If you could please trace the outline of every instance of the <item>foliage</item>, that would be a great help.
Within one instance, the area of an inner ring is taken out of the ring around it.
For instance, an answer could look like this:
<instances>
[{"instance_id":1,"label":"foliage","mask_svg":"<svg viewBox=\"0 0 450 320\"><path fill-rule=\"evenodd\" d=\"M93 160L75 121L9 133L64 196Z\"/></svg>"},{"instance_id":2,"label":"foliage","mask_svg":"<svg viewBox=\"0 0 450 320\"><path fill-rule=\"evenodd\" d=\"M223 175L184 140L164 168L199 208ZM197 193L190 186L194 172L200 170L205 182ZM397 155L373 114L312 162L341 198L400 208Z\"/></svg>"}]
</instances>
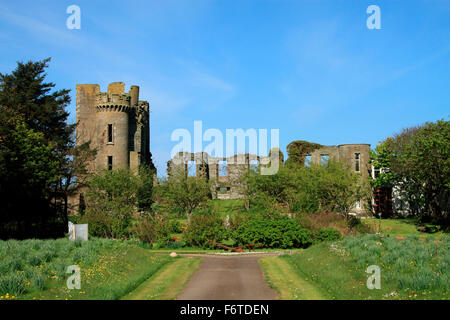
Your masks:
<instances>
[{"instance_id":1,"label":"foliage","mask_svg":"<svg viewBox=\"0 0 450 320\"><path fill-rule=\"evenodd\" d=\"M243 183L247 185L246 196L249 202L250 207L262 208L266 210L270 210L277 203L287 204L291 202L292 196L291 192L294 187L293 184L291 171L281 166L276 174L270 175L262 175L252 170L248 171L243 177Z\"/></svg>"},{"instance_id":2,"label":"foliage","mask_svg":"<svg viewBox=\"0 0 450 320\"><path fill-rule=\"evenodd\" d=\"M412 237L401 240L391 236L362 235L354 237L345 237L342 241L324 242L314 245L298 254L285 257L290 261L297 271L299 276L306 280L320 291L326 293L331 299L346 300L352 299L367 300L380 299L404 300L413 300L448 299L449 280L448 275L449 252L448 237L437 240L421 240L417 237ZM367 288L366 283L369 276L366 270L369 265L378 265L381 269L381 290L371 290Z\"/></svg>"},{"instance_id":3,"label":"foliage","mask_svg":"<svg viewBox=\"0 0 450 320\"><path fill-rule=\"evenodd\" d=\"M168 261L168 258L157 256L144 249L125 241L106 239L98 239L92 238L88 241L71 241L67 239L47 240L38 240L34 239L20 241L14 240L0 241L0 296L5 297L7 293L11 299L13 295L19 299L31 299L35 298L48 299L119 299L149 277ZM81 267L82 290L67 290L66 279L70 275L66 273L67 267L75 264Z\"/></svg>"},{"instance_id":4,"label":"foliage","mask_svg":"<svg viewBox=\"0 0 450 320\"><path fill-rule=\"evenodd\" d=\"M273 210L275 204L280 204L289 207L292 212L301 212L316 213L322 211L336 212L341 214L346 217L356 202L369 196L370 194L370 187L367 182L362 179L360 175L351 171L345 164L335 161L329 161L327 166L312 164L307 167L298 167L292 168L286 167L280 168L277 174L265 176L252 171L247 172L244 180L248 187L247 197L250 203L250 207L261 207L268 211Z\"/></svg>"},{"instance_id":5,"label":"foliage","mask_svg":"<svg viewBox=\"0 0 450 320\"><path fill-rule=\"evenodd\" d=\"M293 219L285 217L275 219L261 218L252 219L241 224L233 233L233 237L238 245L253 244L261 244L266 248L296 248L309 246L313 241L313 234L308 230L303 228Z\"/></svg>"},{"instance_id":6,"label":"foliage","mask_svg":"<svg viewBox=\"0 0 450 320\"><path fill-rule=\"evenodd\" d=\"M305 174L300 173L298 186L304 185L308 187L312 186L316 190L312 190L317 197L319 202L319 206L320 210L336 212L348 217L348 214L356 202L367 197L370 192L370 188L360 175L351 171L345 164L335 161L329 161L327 166L312 164L308 167L301 169Z\"/></svg>"},{"instance_id":7,"label":"foliage","mask_svg":"<svg viewBox=\"0 0 450 320\"><path fill-rule=\"evenodd\" d=\"M421 240L417 237L408 237L403 240L399 240L393 237L378 237L374 235L367 235L350 238L345 238L343 242L344 247L358 266L363 267L374 264L379 265L384 271L385 281L394 282L399 289L404 290L408 288L417 291L441 289L447 290L450 286L450 278L447 271L450 267L450 238L444 236L438 242L431 239Z\"/></svg>"},{"instance_id":8,"label":"foliage","mask_svg":"<svg viewBox=\"0 0 450 320\"><path fill-rule=\"evenodd\" d=\"M67 225L67 191L74 173L80 171L84 164L74 159L74 155L83 153L85 149L75 152L74 132L75 126L67 124L69 113L65 110L70 102L69 90L52 90L56 85L45 81L45 70L48 66L50 59L35 62L18 63L16 69L10 74L0 74L0 198L3 208L0 218L0 238L16 238L61 236Z\"/></svg>"},{"instance_id":9,"label":"foliage","mask_svg":"<svg viewBox=\"0 0 450 320\"><path fill-rule=\"evenodd\" d=\"M322 147L322 145L301 140L291 141L287 146L288 159L286 161L286 166L291 167L299 167L304 166L305 160L305 156L309 153L313 152L313 151Z\"/></svg>"},{"instance_id":10,"label":"foliage","mask_svg":"<svg viewBox=\"0 0 450 320\"><path fill-rule=\"evenodd\" d=\"M170 220L169 221L169 229L171 233L177 234L183 232L181 223L178 220L172 219Z\"/></svg>"},{"instance_id":11,"label":"foliage","mask_svg":"<svg viewBox=\"0 0 450 320\"><path fill-rule=\"evenodd\" d=\"M82 217L80 222L89 223L89 231L91 236L119 238L128 234L128 227L130 226L132 215L135 211L137 204L137 193L139 186L139 178L128 170L122 169L117 170L102 170L92 174L87 179L87 190L85 194L86 200L86 208L85 213Z\"/></svg>"},{"instance_id":12,"label":"foliage","mask_svg":"<svg viewBox=\"0 0 450 320\"><path fill-rule=\"evenodd\" d=\"M188 217L193 211L193 210L207 203L211 196L211 191L210 182L206 179L202 177L192 177L188 176L183 172L174 173L174 172L167 181L161 181L159 185L155 189L155 197L160 199L162 203L168 206L172 210L179 210L180 207Z\"/></svg>"},{"instance_id":13,"label":"foliage","mask_svg":"<svg viewBox=\"0 0 450 320\"><path fill-rule=\"evenodd\" d=\"M332 241L339 240L341 237L341 235L339 231L333 228L326 228L328 229L321 228L315 235L316 240L321 241Z\"/></svg>"},{"instance_id":14,"label":"foliage","mask_svg":"<svg viewBox=\"0 0 450 320\"><path fill-rule=\"evenodd\" d=\"M167 215L163 214L152 213L150 214L142 215L136 222L131 229L131 232L139 238L142 242L150 244L151 248L155 244L153 243L158 242L160 246L166 246L170 240L170 236L172 232L172 227L168 218Z\"/></svg>"},{"instance_id":15,"label":"foliage","mask_svg":"<svg viewBox=\"0 0 450 320\"><path fill-rule=\"evenodd\" d=\"M202 210L202 211L194 213L191 217L189 225L183 234L184 239L188 245L205 248L210 248L214 246L208 241L220 242L225 239L227 235L227 231L224 225L224 220L220 216L220 215L213 210Z\"/></svg>"},{"instance_id":16,"label":"foliage","mask_svg":"<svg viewBox=\"0 0 450 320\"><path fill-rule=\"evenodd\" d=\"M448 223L450 207L449 197L450 193L450 125L449 121L440 120L434 123L426 123L421 126L406 129L383 142L381 146L383 152L379 152L376 161L389 166L393 183L398 186L412 209L419 217L423 221L430 218L434 218L444 224Z\"/></svg>"},{"instance_id":17,"label":"foliage","mask_svg":"<svg viewBox=\"0 0 450 320\"><path fill-rule=\"evenodd\" d=\"M375 189L385 187L392 187L394 183L395 177L394 173L390 171L391 166L391 162L389 158L389 153L390 153L388 144L390 139L389 137L388 140L384 142L380 141L374 150L371 150L370 157L370 161L374 168L374 169L379 170L379 174L375 178L371 180L371 184Z\"/></svg>"},{"instance_id":18,"label":"foliage","mask_svg":"<svg viewBox=\"0 0 450 320\"><path fill-rule=\"evenodd\" d=\"M155 169L149 166L141 165L139 169L139 185L137 191L137 195L138 207L140 211L147 211L147 212L151 211L152 206L153 202L152 193L155 173Z\"/></svg>"}]
</instances>

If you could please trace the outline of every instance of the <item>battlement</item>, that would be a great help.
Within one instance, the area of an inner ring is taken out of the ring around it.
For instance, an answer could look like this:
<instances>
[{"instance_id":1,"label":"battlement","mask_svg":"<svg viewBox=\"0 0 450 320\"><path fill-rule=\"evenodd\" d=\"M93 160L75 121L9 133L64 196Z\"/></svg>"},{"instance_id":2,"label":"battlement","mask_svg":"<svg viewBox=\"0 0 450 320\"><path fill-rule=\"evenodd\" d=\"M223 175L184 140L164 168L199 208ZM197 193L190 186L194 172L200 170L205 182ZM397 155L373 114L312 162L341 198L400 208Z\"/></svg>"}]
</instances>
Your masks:
<instances>
[{"instance_id":1,"label":"battlement","mask_svg":"<svg viewBox=\"0 0 450 320\"><path fill-rule=\"evenodd\" d=\"M107 109L105 108L112 109L110 108L124 110L131 107L130 101L131 103L131 96L128 94L109 93L101 92L96 95L96 99L95 103L97 110Z\"/></svg>"}]
</instances>

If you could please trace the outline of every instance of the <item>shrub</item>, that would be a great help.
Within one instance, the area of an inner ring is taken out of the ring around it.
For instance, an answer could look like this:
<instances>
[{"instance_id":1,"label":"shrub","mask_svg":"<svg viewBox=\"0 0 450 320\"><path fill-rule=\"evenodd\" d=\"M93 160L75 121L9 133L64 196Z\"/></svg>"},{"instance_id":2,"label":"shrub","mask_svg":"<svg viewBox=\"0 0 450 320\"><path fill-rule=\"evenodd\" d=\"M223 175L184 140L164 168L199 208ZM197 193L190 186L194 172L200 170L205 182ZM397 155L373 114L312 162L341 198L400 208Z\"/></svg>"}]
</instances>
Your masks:
<instances>
[{"instance_id":1,"label":"shrub","mask_svg":"<svg viewBox=\"0 0 450 320\"><path fill-rule=\"evenodd\" d=\"M171 234L170 225L166 214L149 214L148 215L142 216L132 228L131 227L131 232L141 240L142 242L150 244L153 248L154 243L158 241L160 246L166 246L170 240L170 232Z\"/></svg>"},{"instance_id":2,"label":"shrub","mask_svg":"<svg viewBox=\"0 0 450 320\"><path fill-rule=\"evenodd\" d=\"M202 212L191 215L190 223L188 227L184 233L184 239L188 245L205 248L212 247L214 246L208 241L211 241L219 242L226 238L227 232L226 228L224 226L224 222L217 213L211 211L207 212Z\"/></svg>"},{"instance_id":3,"label":"shrub","mask_svg":"<svg viewBox=\"0 0 450 320\"><path fill-rule=\"evenodd\" d=\"M296 212L315 213L319 211L319 203L317 199L313 197L310 193L302 193L298 194L298 200L293 203L291 207L291 212Z\"/></svg>"},{"instance_id":4,"label":"shrub","mask_svg":"<svg viewBox=\"0 0 450 320\"><path fill-rule=\"evenodd\" d=\"M112 171L102 170L87 177L86 208L85 213L80 220L81 223L89 223L89 232L91 236L120 238L128 234L128 228L131 222L131 215L134 213L138 203L136 196L140 182L139 178L130 171L121 169Z\"/></svg>"},{"instance_id":5,"label":"shrub","mask_svg":"<svg viewBox=\"0 0 450 320\"><path fill-rule=\"evenodd\" d=\"M172 234L173 233L177 234L182 232L182 228L181 223L177 220L170 220L169 223L169 230Z\"/></svg>"},{"instance_id":6,"label":"shrub","mask_svg":"<svg viewBox=\"0 0 450 320\"><path fill-rule=\"evenodd\" d=\"M303 228L293 219L287 217L277 218L278 219L259 218L250 220L243 223L233 232L234 238L238 245L253 244L261 244L267 248L291 248L306 247L313 243L313 234L308 230Z\"/></svg>"},{"instance_id":7,"label":"shrub","mask_svg":"<svg viewBox=\"0 0 450 320\"><path fill-rule=\"evenodd\" d=\"M316 240L321 241L332 241L339 240L341 237L341 235L339 231L333 228L330 228L324 229L323 228L319 230L315 236Z\"/></svg>"}]
</instances>

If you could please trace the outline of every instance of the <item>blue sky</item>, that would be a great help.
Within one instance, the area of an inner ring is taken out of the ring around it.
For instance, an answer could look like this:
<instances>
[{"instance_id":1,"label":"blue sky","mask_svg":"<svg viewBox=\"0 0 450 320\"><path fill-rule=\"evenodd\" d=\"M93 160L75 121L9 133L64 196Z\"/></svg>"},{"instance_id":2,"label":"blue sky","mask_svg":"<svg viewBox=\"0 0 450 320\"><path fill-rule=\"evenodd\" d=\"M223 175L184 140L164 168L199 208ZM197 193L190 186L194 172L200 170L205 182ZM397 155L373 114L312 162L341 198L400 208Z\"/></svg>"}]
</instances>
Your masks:
<instances>
[{"instance_id":1,"label":"blue sky","mask_svg":"<svg viewBox=\"0 0 450 320\"><path fill-rule=\"evenodd\" d=\"M193 129L193 120L203 120L203 128L232 129L279 129L281 150L291 141L299 139L330 145L349 143L369 143L373 146L381 140L405 127L443 118L448 120L450 105L450 0L417 1L309 0L232 0L205 1L201 0L127 1L9 1L0 1L0 73L13 71L17 62L53 57L47 76L60 88L72 89L71 120L75 121L75 84L80 83L99 83L103 92L111 81L124 81L127 89L134 84L141 87L141 100L148 100L151 108L151 150L160 174L164 172L170 151L177 142L170 141L170 134L177 128ZM66 8L73 3L81 7L81 30L66 29ZM366 8L373 3L381 8L381 30L369 30L366 26Z\"/></svg>"}]
</instances>

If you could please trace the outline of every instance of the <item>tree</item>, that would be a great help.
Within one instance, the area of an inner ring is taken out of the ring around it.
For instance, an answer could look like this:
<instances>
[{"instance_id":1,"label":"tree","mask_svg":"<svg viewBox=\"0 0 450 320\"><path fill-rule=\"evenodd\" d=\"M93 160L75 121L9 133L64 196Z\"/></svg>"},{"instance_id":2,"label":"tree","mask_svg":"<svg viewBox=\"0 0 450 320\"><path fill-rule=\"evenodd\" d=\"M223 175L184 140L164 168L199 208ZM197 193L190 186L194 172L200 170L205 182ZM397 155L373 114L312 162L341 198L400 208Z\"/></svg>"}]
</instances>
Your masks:
<instances>
[{"instance_id":1,"label":"tree","mask_svg":"<svg viewBox=\"0 0 450 320\"><path fill-rule=\"evenodd\" d=\"M348 219L350 218L349 214L357 201L369 198L370 192L370 187L367 182L358 174L354 172L345 164L338 161L329 161L327 166L313 164L309 167L303 168L304 171L310 171L311 175L316 182L316 190L319 201L319 209L327 211L336 212L341 214Z\"/></svg>"},{"instance_id":2,"label":"tree","mask_svg":"<svg viewBox=\"0 0 450 320\"><path fill-rule=\"evenodd\" d=\"M122 169L117 170L101 170L95 173L90 174L86 179L87 190L85 194L86 200L86 210L80 221L90 223L89 230L91 235L95 236L116 238L127 235L133 213L136 212L138 201L137 193L139 188L140 182L138 177L128 170Z\"/></svg>"},{"instance_id":3,"label":"tree","mask_svg":"<svg viewBox=\"0 0 450 320\"><path fill-rule=\"evenodd\" d=\"M138 207L140 211L150 212L152 207L153 201L152 193L153 189L153 185L155 174L155 168L151 166L145 165L141 165L139 169L139 176L140 182L137 191Z\"/></svg>"},{"instance_id":4,"label":"tree","mask_svg":"<svg viewBox=\"0 0 450 320\"><path fill-rule=\"evenodd\" d=\"M61 236L67 220L66 213L58 210L59 206L58 196L67 166L70 161L69 153L73 145L73 137L74 125L67 125L68 113L65 109L70 102L69 90L58 90L51 92L56 85L45 81L45 70L48 66L49 59L36 62L18 63L17 68L10 74L0 74L0 140L1 145L0 158L0 201L6 210L2 212L2 221L4 226L9 225L12 229L3 229L1 237L46 237L56 235L51 229L57 229L49 221L59 221ZM34 165L33 161L39 162L45 160L36 156L36 148L41 148L50 151L41 153L53 164L49 167L38 165ZM24 134L25 144L17 142L19 132ZM36 220L48 226L47 230L41 226L36 226ZM36 176L42 178L45 183L36 184ZM31 143L37 142L36 147L24 148ZM13 158L19 153L23 160ZM57 172L53 169L56 162ZM17 193L14 197L13 190ZM48 223L44 223L45 218Z\"/></svg>"},{"instance_id":5,"label":"tree","mask_svg":"<svg viewBox=\"0 0 450 320\"><path fill-rule=\"evenodd\" d=\"M428 220L432 218L436 219L438 223L448 224L450 207L450 125L449 121L440 120L435 123L428 122L421 126L406 129L393 137L393 139L388 139L384 142L388 151L388 158L390 162L390 169L395 177L394 180L408 196L408 200L412 206L422 207L417 213L422 221Z\"/></svg>"},{"instance_id":6,"label":"tree","mask_svg":"<svg viewBox=\"0 0 450 320\"><path fill-rule=\"evenodd\" d=\"M246 175L245 182L248 186L248 195L250 206L263 207L266 211L271 209L276 204L280 204L291 209L293 212L302 212L315 213L319 211L326 211L337 212L348 218L351 210L357 201L368 198L370 191L368 184L359 174L352 172L348 166L338 161L329 161L327 166L312 163L309 167L301 166L282 167L276 174L266 176L260 175L256 172L251 171Z\"/></svg>"},{"instance_id":7,"label":"tree","mask_svg":"<svg viewBox=\"0 0 450 320\"><path fill-rule=\"evenodd\" d=\"M195 209L208 201L211 197L211 184L205 177L193 177L189 176L182 170L178 171L174 170L171 173L170 178L159 186L156 193L156 197L158 197L172 209L181 208L188 217L189 219L191 214Z\"/></svg>"},{"instance_id":8,"label":"tree","mask_svg":"<svg viewBox=\"0 0 450 320\"><path fill-rule=\"evenodd\" d=\"M7 238L11 236L22 239L28 235L38 235L37 231L42 229L42 224L56 217L54 210L50 205L51 195L51 186L58 178L58 160L51 145L46 142L43 134L33 131L24 122L17 120L15 128L8 132L7 136L0 144L0 161L2 168L0 172L0 197L2 204L2 211L0 217L0 238Z\"/></svg>"}]
</instances>

